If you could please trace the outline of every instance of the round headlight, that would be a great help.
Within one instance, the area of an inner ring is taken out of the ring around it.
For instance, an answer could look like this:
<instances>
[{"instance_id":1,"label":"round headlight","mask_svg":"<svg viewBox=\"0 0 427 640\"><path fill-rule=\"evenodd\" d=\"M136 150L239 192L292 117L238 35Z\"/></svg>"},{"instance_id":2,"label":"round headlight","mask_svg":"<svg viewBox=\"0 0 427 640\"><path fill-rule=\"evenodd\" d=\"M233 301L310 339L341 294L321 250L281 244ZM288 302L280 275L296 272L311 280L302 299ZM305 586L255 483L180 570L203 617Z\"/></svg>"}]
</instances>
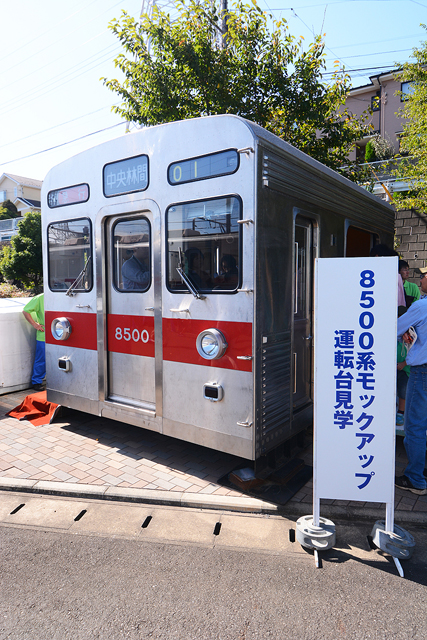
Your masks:
<instances>
[{"instance_id":1,"label":"round headlight","mask_svg":"<svg viewBox=\"0 0 427 640\"><path fill-rule=\"evenodd\" d=\"M52 321L51 328L51 332L54 338L59 341L63 341L68 339L71 334L72 330L70 322L65 318L56 318Z\"/></svg>"},{"instance_id":2,"label":"round headlight","mask_svg":"<svg viewBox=\"0 0 427 640\"><path fill-rule=\"evenodd\" d=\"M197 350L200 356L207 360L218 359L224 355L228 346L222 333L216 329L208 329L200 333L197 338L196 343Z\"/></svg>"}]
</instances>

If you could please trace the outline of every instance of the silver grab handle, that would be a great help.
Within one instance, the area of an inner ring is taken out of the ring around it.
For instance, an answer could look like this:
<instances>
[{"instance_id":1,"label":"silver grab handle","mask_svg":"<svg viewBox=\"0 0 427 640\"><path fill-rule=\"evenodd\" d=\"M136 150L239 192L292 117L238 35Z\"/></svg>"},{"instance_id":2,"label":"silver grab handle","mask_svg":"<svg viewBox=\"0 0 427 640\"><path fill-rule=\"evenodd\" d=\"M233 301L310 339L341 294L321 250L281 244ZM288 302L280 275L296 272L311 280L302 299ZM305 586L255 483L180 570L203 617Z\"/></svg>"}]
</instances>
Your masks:
<instances>
[{"instance_id":1,"label":"silver grab handle","mask_svg":"<svg viewBox=\"0 0 427 640\"><path fill-rule=\"evenodd\" d=\"M237 150L237 153L244 153L247 155L249 155L249 153L254 153L254 151L253 147L247 146L249 147L242 148Z\"/></svg>"},{"instance_id":2,"label":"silver grab handle","mask_svg":"<svg viewBox=\"0 0 427 640\"><path fill-rule=\"evenodd\" d=\"M294 384L293 393L295 394L297 391L297 354L296 352L292 355L294 355L294 369L293 373L294 377Z\"/></svg>"},{"instance_id":3,"label":"silver grab handle","mask_svg":"<svg viewBox=\"0 0 427 640\"><path fill-rule=\"evenodd\" d=\"M294 242L295 257L295 262L294 267L295 271L294 275L295 281L294 302L294 314L298 314L298 247L298 242Z\"/></svg>"},{"instance_id":4,"label":"silver grab handle","mask_svg":"<svg viewBox=\"0 0 427 640\"><path fill-rule=\"evenodd\" d=\"M253 423L248 421L243 421L245 422L237 422L237 424L238 426L247 427L247 428L252 426Z\"/></svg>"},{"instance_id":5,"label":"silver grab handle","mask_svg":"<svg viewBox=\"0 0 427 640\"><path fill-rule=\"evenodd\" d=\"M146 307L145 310L148 311L154 311L154 307Z\"/></svg>"},{"instance_id":6,"label":"silver grab handle","mask_svg":"<svg viewBox=\"0 0 427 640\"><path fill-rule=\"evenodd\" d=\"M237 359L242 360L252 360L253 358L253 356L251 355L246 355L242 356L237 356Z\"/></svg>"},{"instance_id":7,"label":"silver grab handle","mask_svg":"<svg viewBox=\"0 0 427 640\"><path fill-rule=\"evenodd\" d=\"M190 309L188 308L184 308L186 309L170 309L170 312L183 313L190 313Z\"/></svg>"},{"instance_id":8,"label":"silver grab handle","mask_svg":"<svg viewBox=\"0 0 427 640\"><path fill-rule=\"evenodd\" d=\"M303 336L301 337L305 340L311 340L313 336L311 335L307 336Z\"/></svg>"},{"instance_id":9,"label":"silver grab handle","mask_svg":"<svg viewBox=\"0 0 427 640\"><path fill-rule=\"evenodd\" d=\"M254 223L253 219L242 219L237 221L237 224L252 224Z\"/></svg>"},{"instance_id":10,"label":"silver grab handle","mask_svg":"<svg viewBox=\"0 0 427 640\"><path fill-rule=\"evenodd\" d=\"M237 292L254 293L252 292L255 290L247 288L242 288L244 289L237 289Z\"/></svg>"}]
</instances>

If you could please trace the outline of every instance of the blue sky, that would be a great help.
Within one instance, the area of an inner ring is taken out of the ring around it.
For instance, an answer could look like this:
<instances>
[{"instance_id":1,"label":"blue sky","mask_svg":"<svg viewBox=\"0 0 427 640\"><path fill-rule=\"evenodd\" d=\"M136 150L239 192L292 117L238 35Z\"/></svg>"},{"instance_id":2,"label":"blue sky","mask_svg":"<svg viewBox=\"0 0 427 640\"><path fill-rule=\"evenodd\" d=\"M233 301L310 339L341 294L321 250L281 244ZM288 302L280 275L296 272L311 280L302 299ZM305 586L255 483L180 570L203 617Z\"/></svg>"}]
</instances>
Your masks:
<instances>
[{"instance_id":1,"label":"blue sky","mask_svg":"<svg viewBox=\"0 0 427 640\"><path fill-rule=\"evenodd\" d=\"M0 173L10 173L42 180L50 168L63 160L99 143L124 134L126 125L110 109L119 98L103 86L100 77L118 77L113 61L121 50L119 42L108 29L109 20L120 17L122 9L135 17L139 16L143 0L76 0L72 4L59 0L16 0L3 8L2 41L0 56ZM287 20L292 34L303 37L308 46L315 34L324 33L328 70L332 70L334 61L340 60L352 76L353 86L367 85L370 76L392 68L410 58L412 50L427 38L427 34L420 24L427 23L427 0L338 0L328 3L317 0L258 0L261 8Z\"/></svg>"}]
</instances>

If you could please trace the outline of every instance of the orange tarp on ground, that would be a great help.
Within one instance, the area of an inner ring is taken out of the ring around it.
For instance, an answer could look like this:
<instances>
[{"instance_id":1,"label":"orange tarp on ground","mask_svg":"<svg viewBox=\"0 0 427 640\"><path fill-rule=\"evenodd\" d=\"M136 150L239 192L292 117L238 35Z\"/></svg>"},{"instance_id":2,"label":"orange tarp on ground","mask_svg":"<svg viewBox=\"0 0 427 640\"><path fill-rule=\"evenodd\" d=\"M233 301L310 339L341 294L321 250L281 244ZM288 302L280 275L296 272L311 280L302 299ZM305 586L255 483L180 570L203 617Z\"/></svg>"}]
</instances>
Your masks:
<instances>
[{"instance_id":1,"label":"orange tarp on ground","mask_svg":"<svg viewBox=\"0 0 427 640\"><path fill-rule=\"evenodd\" d=\"M35 426L40 426L50 424L56 415L60 407L61 406L47 401L46 391L41 391L27 396L21 404L7 413L7 415L18 419L19 420L28 420Z\"/></svg>"}]
</instances>

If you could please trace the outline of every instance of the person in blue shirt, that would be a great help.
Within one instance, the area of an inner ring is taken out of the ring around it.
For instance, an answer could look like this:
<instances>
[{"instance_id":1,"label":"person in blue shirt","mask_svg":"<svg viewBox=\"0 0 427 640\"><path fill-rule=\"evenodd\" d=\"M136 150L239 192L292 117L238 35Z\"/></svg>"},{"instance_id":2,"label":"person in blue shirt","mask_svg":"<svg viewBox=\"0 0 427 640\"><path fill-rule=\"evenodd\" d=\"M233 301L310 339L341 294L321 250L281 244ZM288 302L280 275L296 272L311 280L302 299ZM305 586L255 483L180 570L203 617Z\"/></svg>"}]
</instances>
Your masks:
<instances>
[{"instance_id":1,"label":"person in blue shirt","mask_svg":"<svg viewBox=\"0 0 427 640\"><path fill-rule=\"evenodd\" d=\"M402 339L408 344L412 343L408 330L413 327L418 337L407 353L406 364L410 366L410 374L407 387L404 424L405 433L404 444L408 459L408 463L403 476L395 477L395 485L418 495L427 495L426 480L424 473L426 449L427 414L427 297L414 302L408 310L398 319L397 330L398 341ZM420 273L421 292L427 294L427 273Z\"/></svg>"},{"instance_id":2,"label":"person in blue shirt","mask_svg":"<svg viewBox=\"0 0 427 640\"><path fill-rule=\"evenodd\" d=\"M147 264L149 259L149 252L147 247L141 246L137 246L132 252L131 257L123 264L122 268L123 288L126 290L144 291L148 288L150 276L149 269Z\"/></svg>"}]
</instances>

